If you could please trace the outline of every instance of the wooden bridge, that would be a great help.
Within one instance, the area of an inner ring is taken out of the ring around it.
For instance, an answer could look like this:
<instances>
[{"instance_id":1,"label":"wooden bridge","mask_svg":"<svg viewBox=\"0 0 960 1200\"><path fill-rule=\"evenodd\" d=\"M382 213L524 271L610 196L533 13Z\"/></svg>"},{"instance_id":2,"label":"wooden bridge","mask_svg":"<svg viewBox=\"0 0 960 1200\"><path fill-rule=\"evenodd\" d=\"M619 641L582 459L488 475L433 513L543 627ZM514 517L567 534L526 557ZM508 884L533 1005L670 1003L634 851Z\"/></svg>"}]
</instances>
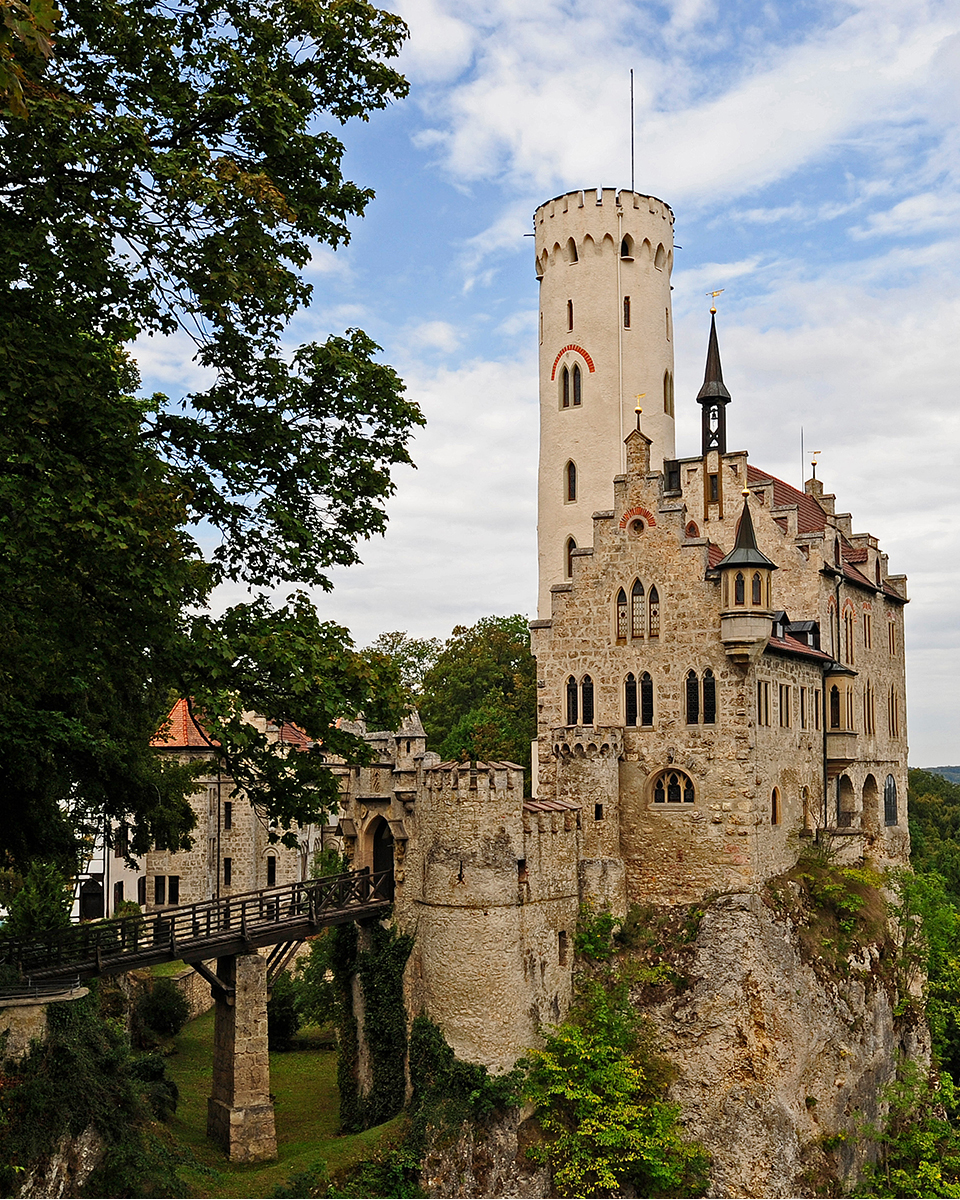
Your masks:
<instances>
[{"instance_id":1,"label":"wooden bridge","mask_svg":"<svg viewBox=\"0 0 960 1200\"><path fill-rule=\"evenodd\" d=\"M232 1161L250 1162L276 1158L275 1120L269 1085L266 1006L270 985L290 960L297 946L322 928L377 917L389 909L393 899L393 870L372 873L364 870L172 908L132 917L75 926L44 939L0 942L0 961L15 965L29 985L121 973L179 959L191 965L211 986L216 1012L212 1094L208 1103L208 1134L221 1143ZM257 952L267 946L274 948L268 957Z\"/></svg>"}]
</instances>

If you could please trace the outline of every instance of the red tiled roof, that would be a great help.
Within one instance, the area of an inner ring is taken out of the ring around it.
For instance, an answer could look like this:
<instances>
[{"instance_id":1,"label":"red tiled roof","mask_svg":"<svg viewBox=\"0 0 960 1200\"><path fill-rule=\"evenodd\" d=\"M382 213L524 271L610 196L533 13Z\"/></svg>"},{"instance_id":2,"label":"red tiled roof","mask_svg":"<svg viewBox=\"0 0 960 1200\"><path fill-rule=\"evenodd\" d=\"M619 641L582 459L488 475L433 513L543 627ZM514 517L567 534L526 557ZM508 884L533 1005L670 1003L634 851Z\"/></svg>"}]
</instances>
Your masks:
<instances>
[{"instance_id":1,"label":"red tiled roof","mask_svg":"<svg viewBox=\"0 0 960 1200\"><path fill-rule=\"evenodd\" d=\"M747 483L754 484L769 481L773 483L773 505L777 507L796 505L798 510L798 533L802 534L824 530L826 525L826 514L817 501L812 497L764 471L748 463L747 468Z\"/></svg>"},{"instance_id":2,"label":"red tiled roof","mask_svg":"<svg viewBox=\"0 0 960 1200\"><path fill-rule=\"evenodd\" d=\"M789 634L785 634L782 639L771 636L768 642L767 649L786 651L821 660L830 660L831 656L800 641Z\"/></svg>"},{"instance_id":3,"label":"red tiled roof","mask_svg":"<svg viewBox=\"0 0 960 1200\"><path fill-rule=\"evenodd\" d=\"M860 563L868 561L868 549L865 547L848 547L844 546L844 557L847 562Z\"/></svg>"},{"instance_id":4,"label":"red tiled roof","mask_svg":"<svg viewBox=\"0 0 960 1200\"><path fill-rule=\"evenodd\" d=\"M572 801L558 800L541 800L528 798L523 801L523 810L531 812L556 812L579 811L583 806Z\"/></svg>"},{"instance_id":5,"label":"red tiled roof","mask_svg":"<svg viewBox=\"0 0 960 1200\"><path fill-rule=\"evenodd\" d=\"M207 740L195 720L191 717L187 700L179 699L172 709L165 724L152 740L151 745L157 747L202 747L209 748L210 744L217 745L216 739Z\"/></svg>"},{"instance_id":6,"label":"red tiled roof","mask_svg":"<svg viewBox=\"0 0 960 1200\"><path fill-rule=\"evenodd\" d=\"M708 543L708 569L715 569L724 556L724 551L712 541Z\"/></svg>"}]
</instances>

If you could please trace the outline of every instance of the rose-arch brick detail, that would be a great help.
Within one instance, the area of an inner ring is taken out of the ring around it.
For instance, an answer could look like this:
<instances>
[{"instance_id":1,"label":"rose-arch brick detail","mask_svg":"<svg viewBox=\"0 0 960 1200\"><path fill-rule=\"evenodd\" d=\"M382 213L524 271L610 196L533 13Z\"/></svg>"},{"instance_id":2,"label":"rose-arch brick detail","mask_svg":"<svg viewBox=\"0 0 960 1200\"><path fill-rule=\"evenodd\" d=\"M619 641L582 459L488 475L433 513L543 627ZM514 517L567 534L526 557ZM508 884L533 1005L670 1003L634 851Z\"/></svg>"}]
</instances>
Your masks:
<instances>
[{"instance_id":1,"label":"rose-arch brick detail","mask_svg":"<svg viewBox=\"0 0 960 1200\"><path fill-rule=\"evenodd\" d=\"M622 530L626 529L628 523L633 519L637 517L642 517L649 526L656 526L656 520L654 514L646 508L641 506L637 506L626 511L623 515L619 523L619 528Z\"/></svg>"},{"instance_id":2,"label":"rose-arch brick detail","mask_svg":"<svg viewBox=\"0 0 960 1200\"><path fill-rule=\"evenodd\" d=\"M551 381L555 378L556 369L563 355L569 351L574 351L581 355L585 361L590 373L595 373L595 367L591 356L585 349L576 344L566 344L558 353L554 361L551 373Z\"/></svg>"}]
</instances>

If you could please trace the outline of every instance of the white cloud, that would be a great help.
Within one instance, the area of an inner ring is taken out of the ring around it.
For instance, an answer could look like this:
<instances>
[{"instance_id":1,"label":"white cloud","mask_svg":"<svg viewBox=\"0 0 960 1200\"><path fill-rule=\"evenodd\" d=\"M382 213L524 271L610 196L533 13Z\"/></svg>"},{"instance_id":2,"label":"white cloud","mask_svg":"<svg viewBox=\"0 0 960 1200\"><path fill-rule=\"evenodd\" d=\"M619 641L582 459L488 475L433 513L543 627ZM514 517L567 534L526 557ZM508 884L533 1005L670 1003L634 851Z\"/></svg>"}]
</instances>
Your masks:
<instances>
[{"instance_id":1,"label":"white cloud","mask_svg":"<svg viewBox=\"0 0 960 1200\"><path fill-rule=\"evenodd\" d=\"M434 349L451 353L460 345L461 336L458 330L448 322L437 320L421 323L412 329L407 337L410 345L425 349Z\"/></svg>"},{"instance_id":2,"label":"white cloud","mask_svg":"<svg viewBox=\"0 0 960 1200\"><path fill-rule=\"evenodd\" d=\"M924 192L904 199L890 209L883 212L871 214L864 224L851 230L851 235L860 238L875 236L892 236L900 238L956 227L960 216L960 194L955 193L943 194Z\"/></svg>"}]
</instances>

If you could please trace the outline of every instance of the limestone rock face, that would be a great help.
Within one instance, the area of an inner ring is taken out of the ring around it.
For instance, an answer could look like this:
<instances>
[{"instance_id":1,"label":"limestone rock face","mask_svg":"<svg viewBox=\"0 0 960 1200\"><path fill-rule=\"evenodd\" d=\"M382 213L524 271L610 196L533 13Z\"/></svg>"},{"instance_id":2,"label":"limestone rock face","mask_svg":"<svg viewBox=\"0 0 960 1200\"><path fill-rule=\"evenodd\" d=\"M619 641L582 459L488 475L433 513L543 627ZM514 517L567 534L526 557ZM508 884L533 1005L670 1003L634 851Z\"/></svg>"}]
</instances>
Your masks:
<instances>
[{"instance_id":1,"label":"limestone rock face","mask_svg":"<svg viewBox=\"0 0 960 1200\"><path fill-rule=\"evenodd\" d=\"M64 1136L53 1154L44 1164L36 1166L27 1173L18 1195L24 1198L58 1198L78 1196L86 1181L99 1164L106 1146L103 1137L90 1125L76 1137Z\"/></svg>"},{"instance_id":2,"label":"limestone rock face","mask_svg":"<svg viewBox=\"0 0 960 1200\"><path fill-rule=\"evenodd\" d=\"M858 1134L863 1123L880 1124L886 1111L881 1092L893 1080L899 1051L921 1060L930 1056L923 1028L894 1017L892 997L870 970L871 958L844 980L823 979L803 958L791 923L776 916L755 893L722 896L705 911L695 948L690 987L678 999L648 1011L660 1031L662 1048L681 1071L671 1093L681 1105L688 1132L704 1144L714 1158L710 1195L720 1197L779 1197L813 1195L815 1179L835 1174L852 1181L871 1148Z\"/></svg>"},{"instance_id":3,"label":"limestone rock face","mask_svg":"<svg viewBox=\"0 0 960 1200\"><path fill-rule=\"evenodd\" d=\"M456 1138L435 1131L433 1142L427 1149L420 1183L429 1196L446 1198L489 1197L537 1198L551 1196L549 1170L533 1163L527 1154L527 1149L537 1138L532 1120L519 1110L513 1110L476 1126L464 1125Z\"/></svg>"}]
</instances>

